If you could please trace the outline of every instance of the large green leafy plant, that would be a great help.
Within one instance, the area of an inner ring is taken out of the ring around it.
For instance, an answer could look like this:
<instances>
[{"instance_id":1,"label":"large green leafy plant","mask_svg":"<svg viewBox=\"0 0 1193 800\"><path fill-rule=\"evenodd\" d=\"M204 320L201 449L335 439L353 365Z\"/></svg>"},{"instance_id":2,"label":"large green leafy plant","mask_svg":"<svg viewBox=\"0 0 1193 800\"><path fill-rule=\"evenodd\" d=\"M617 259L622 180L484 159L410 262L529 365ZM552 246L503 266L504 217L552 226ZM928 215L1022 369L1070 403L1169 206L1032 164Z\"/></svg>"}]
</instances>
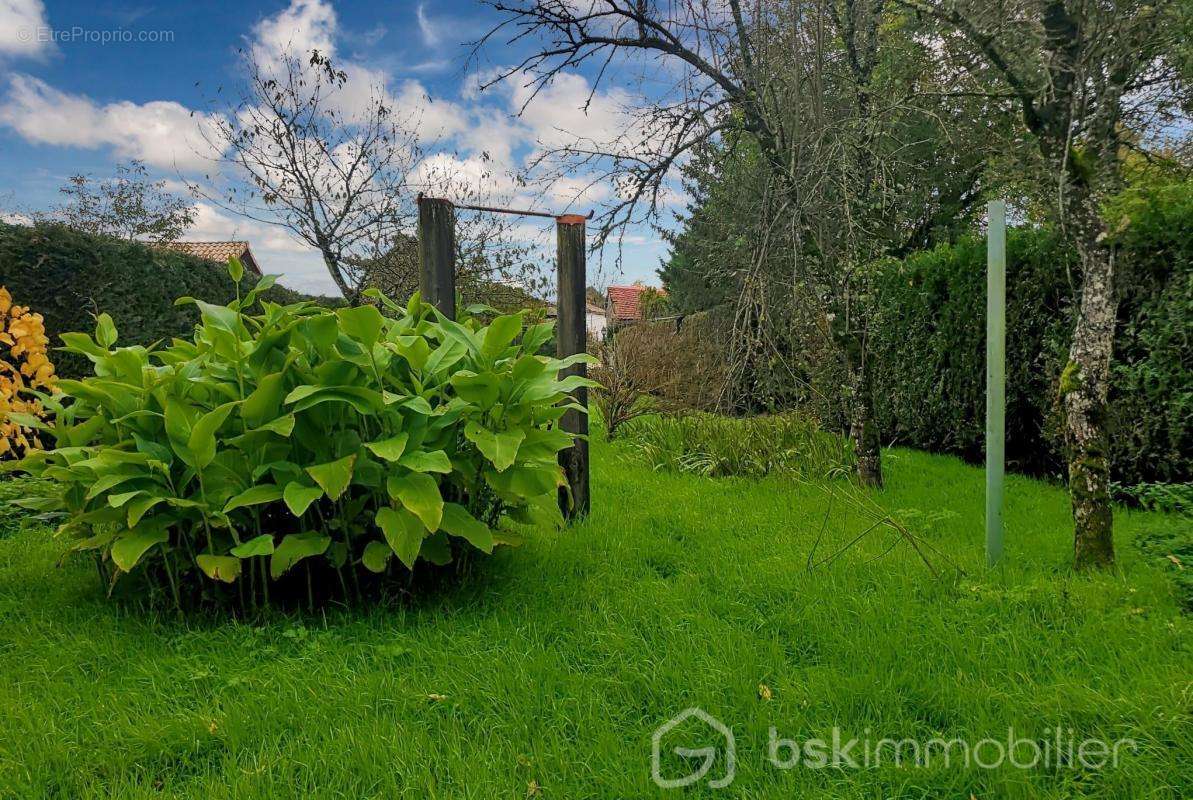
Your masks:
<instances>
[{"instance_id":1,"label":"large green leafy plant","mask_svg":"<svg viewBox=\"0 0 1193 800\"><path fill-rule=\"evenodd\" d=\"M59 447L27 457L18 467L58 483L58 495L28 501L36 510L64 517L58 530L74 551L92 551L109 581L137 570L180 603L189 597L221 594L217 584L240 582L240 592L221 591L239 602L268 600L270 584L301 565L309 593L313 575L351 595L359 591L361 573L402 572L421 560L444 565L457 553L516 543L507 521L559 524L558 490L565 485L556 455L573 441L557 424L571 402L569 391L589 382L575 375L560 379L559 370L588 356L559 360L536 355L552 332L549 324L524 325L521 314L498 316L485 326L475 316L450 321L414 296L404 309L377 293L374 304L331 311L308 303L282 305L260 300L273 278L265 278L249 293L224 307L185 297L202 315L192 340L176 339L166 348L116 347L117 332L110 318L100 314L94 337L81 333L64 334L65 349L89 359L95 376L58 382L62 394L43 398L57 414L51 429ZM242 268L233 261L228 270L237 281Z\"/></svg>"}]
</instances>

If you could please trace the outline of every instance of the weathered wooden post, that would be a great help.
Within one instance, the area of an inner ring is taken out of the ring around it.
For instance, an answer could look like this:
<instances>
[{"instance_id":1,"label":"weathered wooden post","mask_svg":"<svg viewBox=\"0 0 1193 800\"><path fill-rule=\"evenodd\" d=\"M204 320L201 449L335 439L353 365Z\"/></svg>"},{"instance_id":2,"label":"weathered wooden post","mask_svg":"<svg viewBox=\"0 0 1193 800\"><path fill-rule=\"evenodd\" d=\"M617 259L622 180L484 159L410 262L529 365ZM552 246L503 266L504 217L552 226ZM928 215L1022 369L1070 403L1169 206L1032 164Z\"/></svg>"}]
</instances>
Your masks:
<instances>
[{"instance_id":1,"label":"weathered wooden post","mask_svg":"<svg viewBox=\"0 0 1193 800\"><path fill-rule=\"evenodd\" d=\"M456 315L455 298L455 214L453 204L447 200L418 196L419 221L418 232L420 267L420 290L423 301L433 305L448 318L454 319Z\"/></svg>"},{"instance_id":2,"label":"weathered wooden post","mask_svg":"<svg viewBox=\"0 0 1193 800\"><path fill-rule=\"evenodd\" d=\"M586 217L572 214L557 217L557 357L563 358L586 351ZM586 516L590 508L589 481L588 419L586 414L568 409L561 421L562 430L577 436L572 447L560 452L559 457L573 498L570 504L564 490L560 489L560 505L566 517L572 519ZM581 386L573 392L574 399L587 410L588 406L588 389ZM587 375L587 366L582 363L567 368L562 375Z\"/></svg>"}]
</instances>

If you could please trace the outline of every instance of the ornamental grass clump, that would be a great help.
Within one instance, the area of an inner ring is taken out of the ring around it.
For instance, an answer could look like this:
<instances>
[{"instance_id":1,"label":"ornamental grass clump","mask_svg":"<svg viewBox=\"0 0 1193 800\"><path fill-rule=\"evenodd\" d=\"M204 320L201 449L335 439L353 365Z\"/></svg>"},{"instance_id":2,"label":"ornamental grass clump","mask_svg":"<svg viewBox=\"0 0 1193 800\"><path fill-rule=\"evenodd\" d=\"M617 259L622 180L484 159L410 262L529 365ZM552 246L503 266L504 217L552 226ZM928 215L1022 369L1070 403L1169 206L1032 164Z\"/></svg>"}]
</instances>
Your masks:
<instances>
[{"instance_id":1,"label":"ornamental grass clump","mask_svg":"<svg viewBox=\"0 0 1193 800\"><path fill-rule=\"evenodd\" d=\"M90 551L110 584L132 572L144 577L147 588L181 606L200 599L248 606L269 601L271 587L302 596L355 598L380 575L409 575L419 561L443 566L459 554L517 542L508 522L556 525L560 522L557 496L564 481L556 454L573 442L557 425L582 377L559 378L559 370L588 356L559 360L535 354L552 333L550 324L524 325L521 313L498 316L485 326L475 316L452 321L414 296L404 308L376 293L373 304L331 311L309 303L278 305L258 298L274 281L268 276L244 297L222 307L185 297L202 315L191 340L175 339L165 348L119 347L112 319L100 314L94 335L65 334L65 349L89 359L95 376L58 382L61 394L40 398L56 415L50 431L58 449L29 454L18 468L54 481L60 490L54 497L29 499L28 507L61 517L58 532L72 551ZM243 268L233 260L228 270L237 281Z\"/></svg>"},{"instance_id":2,"label":"ornamental grass clump","mask_svg":"<svg viewBox=\"0 0 1193 800\"><path fill-rule=\"evenodd\" d=\"M35 390L52 391L55 379L54 368L47 354L48 341L42 316L31 312L27 307L16 305L6 287L0 286L0 459L18 457L43 445L37 429L46 416L46 410Z\"/></svg>"}]
</instances>

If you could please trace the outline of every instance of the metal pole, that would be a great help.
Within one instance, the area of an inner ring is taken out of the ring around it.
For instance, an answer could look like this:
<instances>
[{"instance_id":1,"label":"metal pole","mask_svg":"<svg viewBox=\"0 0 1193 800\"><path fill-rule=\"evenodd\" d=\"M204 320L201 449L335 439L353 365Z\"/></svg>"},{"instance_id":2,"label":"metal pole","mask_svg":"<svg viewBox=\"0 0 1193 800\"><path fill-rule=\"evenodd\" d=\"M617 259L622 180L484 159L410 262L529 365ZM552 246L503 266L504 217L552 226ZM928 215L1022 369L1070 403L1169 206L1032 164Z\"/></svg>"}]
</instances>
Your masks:
<instances>
[{"instance_id":1,"label":"metal pole","mask_svg":"<svg viewBox=\"0 0 1193 800\"><path fill-rule=\"evenodd\" d=\"M1005 344L1006 250L1006 207L1004 201L999 200L988 203L988 246L986 376L987 391L986 426L986 545L987 565L992 566L1000 560L1003 550L1003 512L1005 440Z\"/></svg>"},{"instance_id":2,"label":"metal pole","mask_svg":"<svg viewBox=\"0 0 1193 800\"><path fill-rule=\"evenodd\" d=\"M558 271L556 348L558 357L563 358L586 351L586 238L585 217L578 215L564 215L557 218L557 267ZM588 418L586 413L568 410L561 420L561 429L577 436L572 447L560 452L559 457L572 495L570 504L564 489L560 489L560 504L566 518L573 519L587 515L590 507L589 488ZM588 410L588 388L580 387L572 393L576 401ZM566 369L563 374L587 376L586 365L581 363Z\"/></svg>"},{"instance_id":3,"label":"metal pole","mask_svg":"<svg viewBox=\"0 0 1193 800\"><path fill-rule=\"evenodd\" d=\"M418 234L420 265L420 290L423 301L433 305L448 318L454 319L456 314L455 301L455 242L454 235L455 217L453 205L449 200L424 197L420 195L418 199L419 221Z\"/></svg>"}]
</instances>

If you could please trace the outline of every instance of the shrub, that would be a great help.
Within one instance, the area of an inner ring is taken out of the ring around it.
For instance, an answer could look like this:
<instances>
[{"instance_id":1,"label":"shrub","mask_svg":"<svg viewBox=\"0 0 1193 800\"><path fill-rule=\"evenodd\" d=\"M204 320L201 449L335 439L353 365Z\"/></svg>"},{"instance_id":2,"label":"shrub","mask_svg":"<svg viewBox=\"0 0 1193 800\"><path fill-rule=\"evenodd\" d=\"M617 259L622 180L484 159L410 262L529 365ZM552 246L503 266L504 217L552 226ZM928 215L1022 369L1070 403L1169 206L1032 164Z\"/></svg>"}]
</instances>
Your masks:
<instances>
[{"instance_id":1,"label":"shrub","mask_svg":"<svg viewBox=\"0 0 1193 800\"><path fill-rule=\"evenodd\" d=\"M190 255L137 242L80 232L58 224L12 225L0 222L0 284L6 284L16 297L42 314L48 337L56 343L61 333L91 329L97 314L107 312L119 328L125 343L147 345L177 336L188 336L200 317L194 306L172 306L174 298L186 295L217 304L228 304L237 294L220 265ZM71 352L54 359L59 376L77 378L89 374L88 360ZM271 287L263 297L282 304L310 298L330 306L343 302L328 298L311 298L278 286ZM241 279L241 294L252 288L251 280Z\"/></svg>"},{"instance_id":2,"label":"shrub","mask_svg":"<svg viewBox=\"0 0 1193 800\"><path fill-rule=\"evenodd\" d=\"M1193 314L1193 183L1134 188L1118 198L1110 214L1122 220L1116 274L1121 294L1109 399L1111 477L1122 484L1188 482L1193 454L1193 383L1190 379L1189 320ZM969 238L884 265L878 280L877 305L870 328L875 367L876 416L883 439L929 450L955 453L975 462L982 457L985 426L985 241L979 237ZM1065 475L1063 424L1057 394L1073 325L1075 301L1070 274L1078 265L1055 233L1037 229L1012 229L1008 235L1007 296L1007 458L1013 468L1033 474Z\"/></svg>"},{"instance_id":3,"label":"shrub","mask_svg":"<svg viewBox=\"0 0 1193 800\"><path fill-rule=\"evenodd\" d=\"M781 474L808 480L825 480L849 475L854 465L850 444L842 437L823 431L813 421L794 413L737 418L705 413L640 417L627 424L623 436L633 453L656 469L690 473L711 477L760 477L772 474Z\"/></svg>"},{"instance_id":4,"label":"shrub","mask_svg":"<svg viewBox=\"0 0 1193 800\"><path fill-rule=\"evenodd\" d=\"M15 305L6 287L0 285L0 344L4 349L0 351L0 458L18 456L42 445L34 425L45 417L45 411L40 401L29 393L31 389L52 389L54 382L54 366L48 358L46 347L48 343L41 315L31 313L27 307Z\"/></svg>"},{"instance_id":5,"label":"shrub","mask_svg":"<svg viewBox=\"0 0 1193 800\"><path fill-rule=\"evenodd\" d=\"M517 540L500 522L558 522L557 489L564 484L556 454L573 440L556 425L569 404L567 392L588 382L576 376L558 380L558 370L587 356L562 361L534 355L551 325L524 327L521 314L498 316L488 325L448 320L414 296L404 309L376 294L393 318L368 305L332 311L306 302L282 306L259 298L273 281L267 277L245 297L221 306L190 298L178 301L196 307L201 319L191 340L175 339L166 349L116 345L117 329L109 315L100 314L94 337L80 333L64 334L65 348L93 364L93 377L60 381L61 398L44 398L56 410L56 450L31 454L19 466L58 483L58 496L32 500L28 506L65 515L58 531L73 551L92 551L111 581L137 569L159 592L168 587L178 605L200 593L230 599L214 584L241 581L241 599L268 600L270 584L304 562L309 600L314 572L325 566L346 596L358 594L361 567L370 574L411 570L419 560L444 565L457 549L488 551Z\"/></svg>"},{"instance_id":6,"label":"shrub","mask_svg":"<svg viewBox=\"0 0 1193 800\"><path fill-rule=\"evenodd\" d=\"M720 336L711 314L699 313L668 321L641 322L618 329L609 336L599 349L600 361L593 374L603 388L596 392L596 401L602 412L608 438L613 438L624 423L642 414L678 409L708 411L717 409L723 399L726 378L725 361L720 349Z\"/></svg>"}]
</instances>

